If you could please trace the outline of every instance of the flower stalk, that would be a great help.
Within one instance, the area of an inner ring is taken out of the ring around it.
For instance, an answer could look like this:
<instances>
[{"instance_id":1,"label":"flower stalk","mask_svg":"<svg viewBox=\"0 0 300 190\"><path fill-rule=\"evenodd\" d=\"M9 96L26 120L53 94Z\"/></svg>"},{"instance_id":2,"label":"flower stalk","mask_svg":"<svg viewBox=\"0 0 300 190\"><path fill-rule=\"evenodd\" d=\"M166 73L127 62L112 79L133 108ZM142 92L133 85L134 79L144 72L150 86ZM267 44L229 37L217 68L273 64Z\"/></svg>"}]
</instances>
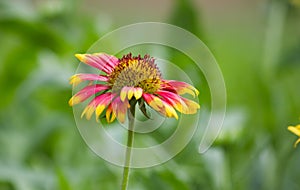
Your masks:
<instances>
[{"instance_id":1,"label":"flower stalk","mask_svg":"<svg viewBox=\"0 0 300 190\"><path fill-rule=\"evenodd\" d=\"M129 181L130 161L131 162L132 149L134 140L134 129L135 111L135 106L137 101L134 99L133 98L130 102L130 107L128 115L128 121L129 119L128 126L128 130L127 143L127 147L125 155L125 161L123 169L123 177L121 186L121 190L127 190L128 185Z\"/></svg>"}]
</instances>

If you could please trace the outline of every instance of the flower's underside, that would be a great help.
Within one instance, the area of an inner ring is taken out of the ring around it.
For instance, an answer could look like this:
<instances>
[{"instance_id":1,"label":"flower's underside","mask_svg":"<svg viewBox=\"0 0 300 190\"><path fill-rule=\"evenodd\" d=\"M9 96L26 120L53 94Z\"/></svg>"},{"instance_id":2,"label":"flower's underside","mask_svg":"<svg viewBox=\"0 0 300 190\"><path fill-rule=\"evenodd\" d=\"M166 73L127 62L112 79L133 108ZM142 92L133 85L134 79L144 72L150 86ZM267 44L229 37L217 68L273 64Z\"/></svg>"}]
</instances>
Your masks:
<instances>
[{"instance_id":1,"label":"flower's underside","mask_svg":"<svg viewBox=\"0 0 300 190\"><path fill-rule=\"evenodd\" d=\"M137 101L143 113L147 116L145 109L145 103L166 117L173 117L178 118L176 110L185 114L194 114L201 107L195 102L179 96L187 93L197 97L199 93L193 86L186 83L172 80L166 80L162 79L161 74L155 63L155 60L147 55L142 58L141 56L133 56L130 54L124 56L120 59L104 53L98 53L94 54L76 54L76 57L82 62L100 70L106 74L77 74L71 77L70 82L74 86L84 81L90 81L90 83L71 98L69 102L71 106L82 102L93 96L93 98L84 110L82 116L86 115L86 119L90 119L95 111L96 118L97 120L105 110L107 122L112 122L117 118L120 122L124 122L126 118L126 113L130 105L131 100Z\"/></svg>"}]
</instances>

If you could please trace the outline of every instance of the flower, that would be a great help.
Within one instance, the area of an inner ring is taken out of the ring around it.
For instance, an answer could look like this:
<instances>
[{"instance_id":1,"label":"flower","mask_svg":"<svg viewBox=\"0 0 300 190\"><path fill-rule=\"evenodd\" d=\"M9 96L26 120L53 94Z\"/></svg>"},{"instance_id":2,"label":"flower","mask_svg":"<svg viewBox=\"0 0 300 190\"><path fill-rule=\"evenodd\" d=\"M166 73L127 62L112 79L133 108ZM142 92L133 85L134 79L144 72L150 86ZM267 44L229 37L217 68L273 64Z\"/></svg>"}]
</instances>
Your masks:
<instances>
[{"instance_id":1,"label":"flower","mask_svg":"<svg viewBox=\"0 0 300 190\"><path fill-rule=\"evenodd\" d=\"M147 115L145 103L164 116L178 118L176 110L185 114L195 114L200 107L198 103L179 96L187 93L197 97L199 93L197 89L187 83L173 80L167 80L163 79L159 70L155 63L155 59L147 55L143 57L130 54L125 55L120 59L104 53L95 53L93 54L76 54L75 56L82 62L100 70L102 74L86 74L84 73L76 74L70 78L70 83L75 86L84 81L90 81L90 83L73 96L69 101L70 106L78 104L86 100L92 96L94 97L83 111L81 117L85 115L87 119L91 118L94 112L97 120L103 112L106 113L106 118L108 122L112 122L116 118L122 123L125 121L127 109L131 106L130 101L135 101L139 103L139 107L146 117Z\"/></svg>"},{"instance_id":2,"label":"flower","mask_svg":"<svg viewBox=\"0 0 300 190\"><path fill-rule=\"evenodd\" d=\"M294 146L295 148L300 141L300 124L296 126L290 126L289 125L288 130L295 134L299 137L297 141L295 142Z\"/></svg>"}]
</instances>

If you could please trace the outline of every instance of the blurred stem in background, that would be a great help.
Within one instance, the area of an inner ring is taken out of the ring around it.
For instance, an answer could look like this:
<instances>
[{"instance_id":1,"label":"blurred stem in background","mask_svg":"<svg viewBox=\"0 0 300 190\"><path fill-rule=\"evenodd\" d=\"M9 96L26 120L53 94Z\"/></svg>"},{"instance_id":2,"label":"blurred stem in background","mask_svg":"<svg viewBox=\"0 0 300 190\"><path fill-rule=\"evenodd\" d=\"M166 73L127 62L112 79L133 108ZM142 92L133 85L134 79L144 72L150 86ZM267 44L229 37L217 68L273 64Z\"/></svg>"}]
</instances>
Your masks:
<instances>
[{"instance_id":1,"label":"blurred stem in background","mask_svg":"<svg viewBox=\"0 0 300 190\"><path fill-rule=\"evenodd\" d=\"M282 58L282 49L283 35L285 31L285 27L288 10L288 2L283 0L270 0L267 7L268 7L266 21L266 29L264 46L262 60L262 78L265 86L269 91L269 95L270 107L267 109L270 114L273 115L273 121L264 123L272 126L265 126L268 128L273 128L277 125L281 123L286 118L282 118L281 113L282 113L280 105L285 92L280 90L282 84L278 81L277 77L279 62ZM264 171L265 175L265 183L263 183L263 189L269 189L278 190L282 189L283 185L282 177L285 172L286 168L282 163L287 162L292 152L290 151L286 151L285 154L280 154L278 147L274 143L273 138L271 142L271 147L274 148L274 156L273 165L271 161L269 166L273 167L268 170ZM278 130L272 129L277 133Z\"/></svg>"},{"instance_id":2,"label":"blurred stem in background","mask_svg":"<svg viewBox=\"0 0 300 190\"><path fill-rule=\"evenodd\" d=\"M273 78L281 56L282 37L283 35L286 17L288 8L288 4L285 1L273 0L269 3L266 22L266 27L265 40L263 58L262 62L263 64L263 73L264 77L268 80L268 82L272 81Z\"/></svg>"},{"instance_id":3,"label":"blurred stem in background","mask_svg":"<svg viewBox=\"0 0 300 190\"><path fill-rule=\"evenodd\" d=\"M197 36L202 40L203 36L201 25L201 23L198 18L201 12L200 10L196 10L195 7L194 2L190 0L176 0L176 3L173 5L175 6L172 14L170 20L171 24L173 24L179 27L181 27L191 32Z\"/></svg>"}]
</instances>

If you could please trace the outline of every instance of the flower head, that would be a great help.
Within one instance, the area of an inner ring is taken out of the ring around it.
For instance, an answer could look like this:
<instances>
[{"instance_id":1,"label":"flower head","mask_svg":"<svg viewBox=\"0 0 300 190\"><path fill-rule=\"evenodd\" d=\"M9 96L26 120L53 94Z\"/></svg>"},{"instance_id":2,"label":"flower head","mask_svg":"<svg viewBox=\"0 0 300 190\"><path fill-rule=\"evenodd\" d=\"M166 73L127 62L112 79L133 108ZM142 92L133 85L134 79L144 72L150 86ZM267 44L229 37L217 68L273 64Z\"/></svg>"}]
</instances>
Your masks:
<instances>
[{"instance_id":1,"label":"flower head","mask_svg":"<svg viewBox=\"0 0 300 190\"><path fill-rule=\"evenodd\" d=\"M296 126L289 126L288 129L290 131L299 137L297 141L295 142L294 146L295 148L300 141L300 124Z\"/></svg>"},{"instance_id":2,"label":"flower head","mask_svg":"<svg viewBox=\"0 0 300 190\"><path fill-rule=\"evenodd\" d=\"M132 56L132 54L128 54L119 59L111 55L103 53L96 53L94 54L77 54L75 55L80 61L105 73L106 74L85 74L81 73L75 75L70 78L70 84L77 85L84 81L90 81L90 83L73 96L69 101L70 106L83 102L92 96L94 97L87 106L82 113L82 117L85 115L87 119L90 119L94 112L97 120L104 111L108 122L112 122L116 118L121 122L125 121L127 109L131 106L130 101L137 101L142 112L147 116L145 103L164 116L178 118L176 110L185 114L195 114L200 107L198 103L179 96L187 93L197 97L200 92L192 86L184 82L163 79L159 70L155 63L155 59L146 54L144 57L138 56Z\"/></svg>"}]
</instances>

